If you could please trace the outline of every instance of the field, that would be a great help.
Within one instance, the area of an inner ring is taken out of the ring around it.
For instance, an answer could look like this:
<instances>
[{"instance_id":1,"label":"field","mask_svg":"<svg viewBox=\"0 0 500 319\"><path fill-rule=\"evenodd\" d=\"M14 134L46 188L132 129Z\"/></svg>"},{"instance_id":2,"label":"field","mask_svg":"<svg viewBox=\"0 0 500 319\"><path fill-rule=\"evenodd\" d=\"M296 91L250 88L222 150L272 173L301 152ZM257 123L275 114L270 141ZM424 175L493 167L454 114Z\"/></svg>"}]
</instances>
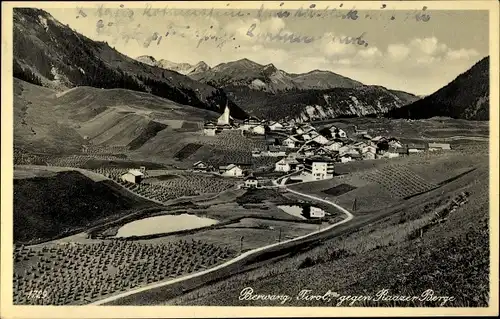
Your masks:
<instances>
[{"instance_id":1,"label":"field","mask_svg":"<svg viewBox=\"0 0 500 319\"><path fill-rule=\"evenodd\" d=\"M14 83L14 142L17 147L21 147L31 152L43 151L48 153L65 155L79 153L84 145L90 145L89 154L108 154L111 149L114 154L123 153L135 156L136 160L154 159L158 154L160 159L167 155L171 158L174 153L160 146L166 139L172 138L178 143L185 137L193 136L193 130L205 121L217 118L218 113L176 103L150 94L120 89L103 90L89 87L77 87L61 94L49 89L41 87L16 79ZM175 132L176 128L182 128L187 132Z\"/></svg>"},{"instance_id":2,"label":"field","mask_svg":"<svg viewBox=\"0 0 500 319\"><path fill-rule=\"evenodd\" d=\"M364 118L356 118L340 119L318 122L313 124L319 128L329 125L335 125L345 130L348 136L354 136L354 124L361 130L368 130L368 134L372 136L382 135L395 137L403 140L427 142L436 141L440 141L445 142L447 139L452 138L449 142L453 146L458 139L453 138L457 136L470 137L481 137L488 138L489 134L489 122L485 121L473 121L445 118L434 118L422 120L408 121L403 119L371 118L366 117Z\"/></svg>"},{"instance_id":3,"label":"field","mask_svg":"<svg viewBox=\"0 0 500 319\"><path fill-rule=\"evenodd\" d=\"M257 219L244 219L238 224L232 224L222 228L210 230L200 231L193 234L182 235L182 238L188 241L192 239L214 244L226 246L238 253L240 252L240 246L242 252L278 242L280 239L280 228L281 230L281 241L310 233L319 229L319 225L286 221L277 221ZM175 235L153 240L155 242L160 242L164 243L173 240L177 240L178 237ZM241 245L241 240L243 236L243 245Z\"/></svg>"},{"instance_id":4,"label":"field","mask_svg":"<svg viewBox=\"0 0 500 319\"><path fill-rule=\"evenodd\" d=\"M337 231L338 235L317 247L293 256L203 287L168 301L167 305L191 305L278 306L277 301L249 301L237 300L242 287L252 287L256 292L265 291L273 286L273 292L295 296L305 287L321 294L332 288L342 295L375 295L380 289L389 289L392 295L420 295L427 289L433 289L435 295L456 297L456 301L450 301L444 306L486 306L489 298L489 268L488 209L489 205L488 186L488 162L476 157L476 170L427 193L413 197L389 209L358 216L349 227L342 227ZM438 306L437 302L419 301L411 303L388 301L367 301L353 303L345 302L342 306ZM286 305L293 306L325 306L324 302L307 301L294 299ZM338 300L334 299L332 306L337 304Z\"/></svg>"},{"instance_id":5,"label":"field","mask_svg":"<svg viewBox=\"0 0 500 319\"><path fill-rule=\"evenodd\" d=\"M34 248L17 247L14 251L14 304L31 305L47 305L84 304L94 300L133 288L179 276L211 267L233 256L234 252L226 247L193 240L178 240L167 244L148 244L125 241L108 241L95 244L74 244L46 245L42 247Z\"/></svg>"},{"instance_id":6,"label":"field","mask_svg":"<svg viewBox=\"0 0 500 319\"><path fill-rule=\"evenodd\" d=\"M50 167L46 169L34 168L22 168L14 180L14 243L30 243L44 241L68 235L81 231L98 223L125 215L142 208L151 207L156 204L132 194L111 181L93 176L94 180L77 171L68 171L52 170Z\"/></svg>"},{"instance_id":7,"label":"field","mask_svg":"<svg viewBox=\"0 0 500 319\"><path fill-rule=\"evenodd\" d=\"M199 144L190 143L185 146L174 155L174 158L181 161L187 158L197 151L203 145Z\"/></svg>"},{"instance_id":8,"label":"field","mask_svg":"<svg viewBox=\"0 0 500 319\"><path fill-rule=\"evenodd\" d=\"M411 170L408 166L396 165L389 165L380 170L375 170L363 175L362 178L370 182L376 183L382 187L394 196L400 198L410 197L416 194L425 192L437 187L438 186L428 182L413 172Z\"/></svg>"},{"instance_id":9,"label":"field","mask_svg":"<svg viewBox=\"0 0 500 319\"><path fill-rule=\"evenodd\" d=\"M338 196L348 192L357 188L353 186L348 184L341 184L339 185L338 185L329 189L324 190L323 192L326 194L334 196Z\"/></svg>"}]
</instances>

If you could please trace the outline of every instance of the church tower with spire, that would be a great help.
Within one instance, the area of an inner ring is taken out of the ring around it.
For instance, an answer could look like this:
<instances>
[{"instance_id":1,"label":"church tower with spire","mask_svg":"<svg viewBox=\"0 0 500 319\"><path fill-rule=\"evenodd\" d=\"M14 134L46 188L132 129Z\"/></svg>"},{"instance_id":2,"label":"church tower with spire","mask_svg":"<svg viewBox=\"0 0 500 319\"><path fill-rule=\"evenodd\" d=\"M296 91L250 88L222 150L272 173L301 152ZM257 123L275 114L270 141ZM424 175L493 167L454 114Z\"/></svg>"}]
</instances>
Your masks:
<instances>
[{"instance_id":1,"label":"church tower with spire","mask_svg":"<svg viewBox=\"0 0 500 319\"><path fill-rule=\"evenodd\" d=\"M226 104L224 112L218 119L217 121L217 125L229 125L230 123L230 112L227 101Z\"/></svg>"}]
</instances>

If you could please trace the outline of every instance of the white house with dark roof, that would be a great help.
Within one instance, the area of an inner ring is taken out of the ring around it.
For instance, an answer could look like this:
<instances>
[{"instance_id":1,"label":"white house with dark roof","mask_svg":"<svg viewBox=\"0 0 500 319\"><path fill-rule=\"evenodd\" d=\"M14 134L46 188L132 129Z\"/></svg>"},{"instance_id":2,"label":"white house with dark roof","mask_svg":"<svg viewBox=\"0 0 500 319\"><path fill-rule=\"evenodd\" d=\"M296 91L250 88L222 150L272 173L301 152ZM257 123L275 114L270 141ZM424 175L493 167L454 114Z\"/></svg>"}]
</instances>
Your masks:
<instances>
[{"instance_id":1,"label":"white house with dark roof","mask_svg":"<svg viewBox=\"0 0 500 319\"><path fill-rule=\"evenodd\" d=\"M446 143L429 143L428 145L428 149L429 151L444 150L451 150L451 148L450 144Z\"/></svg>"},{"instance_id":2,"label":"white house with dark roof","mask_svg":"<svg viewBox=\"0 0 500 319\"><path fill-rule=\"evenodd\" d=\"M214 124L210 123L206 123L204 126L203 130L203 134L207 136L214 136L216 135L216 131L217 127Z\"/></svg>"},{"instance_id":3,"label":"white house with dark roof","mask_svg":"<svg viewBox=\"0 0 500 319\"><path fill-rule=\"evenodd\" d=\"M244 186L248 188L257 188L258 186L258 181L252 174L245 179Z\"/></svg>"},{"instance_id":4,"label":"white house with dark roof","mask_svg":"<svg viewBox=\"0 0 500 319\"><path fill-rule=\"evenodd\" d=\"M208 166L205 162L201 161L197 161L197 162L193 164L193 169L196 170L201 171L205 171L208 167Z\"/></svg>"},{"instance_id":5,"label":"white house with dark roof","mask_svg":"<svg viewBox=\"0 0 500 319\"><path fill-rule=\"evenodd\" d=\"M338 152L339 150L343 145L343 143L339 141L329 141L328 143L324 145L324 147L332 151L334 151Z\"/></svg>"},{"instance_id":6,"label":"white house with dark roof","mask_svg":"<svg viewBox=\"0 0 500 319\"><path fill-rule=\"evenodd\" d=\"M262 135L266 134L265 133L265 126L263 124L259 124L259 125L254 126L250 128L250 131L255 134Z\"/></svg>"},{"instance_id":7,"label":"white house with dark roof","mask_svg":"<svg viewBox=\"0 0 500 319\"><path fill-rule=\"evenodd\" d=\"M418 153L423 152L427 149L426 145L422 144L409 144L407 145L408 153Z\"/></svg>"},{"instance_id":8,"label":"white house with dark roof","mask_svg":"<svg viewBox=\"0 0 500 319\"><path fill-rule=\"evenodd\" d=\"M297 170L299 166L299 162L294 158L288 157L286 157L275 163L275 171L280 172L288 172Z\"/></svg>"},{"instance_id":9,"label":"white house with dark roof","mask_svg":"<svg viewBox=\"0 0 500 319\"><path fill-rule=\"evenodd\" d=\"M239 177L243 176L243 170L238 166L234 164L230 164L226 166L221 166L219 167L219 171L220 175L230 177Z\"/></svg>"},{"instance_id":10,"label":"white house with dark roof","mask_svg":"<svg viewBox=\"0 0 500 319\"><path fill-rule=\"evenodd\" d=\"M139 170L135 169L130 169L129 171L121 176L121 180L124 181L136 184L136 183L140 183L143 179L144 177L144 173Z\"/></svg>"},{"instance_id":11,"label":"white house with dark roof","mask_svg":"<svg viewBox=\"0 0 500 319\"><path fill-rule=\"evenodd\" d=\"M292 136L290 136L288 137L282 141L282 145L288 148L293 148L297 147L299 142L301 142L298 139Z\"/></svg>"},{"instance_id":12,"label":"white house with dark roof","mask_svg":"<svg viewBox=\"0 0 500 319\"><path fill-rule=\"evenodd\" d=\"M361 152L363 159L375 159L376 157L376 151L377 151L376 147L371 145L367 145L361 149Z\"/></svg>"},{"instance_id":13,"label":"white house with dark roof","mask_svg":"<svg viewBox=\"0 0 500 319\"><path fill-rule=\"evenodd\" d=\"M267 156L273 157L277 157L286 156L286 147L272 146L273 145L269 146L267 152Z\"/></svg>"},{"instance_id":14,"label":"white house with dark roof","mask_svg":"<svg viewBox=\"0 0 500 319\"><path fill-rule=\"evenodd\" d=\"M313 138L312 136L312 140L319 143L320 144L324 145L328 143L330 141L327 138L319 134L316 134Z\"/></svg>"},{"instance_id":15,"label":"white house with dark roof","mask_svg":"<svg viewBox=\"0 0 500 319\"><path fill-rule=\"evenodd\" d=\"M269 129L272 131L278 130L282 130L284 127L281 123L277 122L271 122L269 125Z\"/></svg>"},{"instance_id":16,"label":"white house with dark roof","mask_svg":"<svg viewBox=\"0 0 500 319\"><path fill-rule=\"evenodd\" d=\"M390 138L388 141L389 147L399 148L403 147L403 145L398 139L394 138Z\"/></svg>"}]
</instances>

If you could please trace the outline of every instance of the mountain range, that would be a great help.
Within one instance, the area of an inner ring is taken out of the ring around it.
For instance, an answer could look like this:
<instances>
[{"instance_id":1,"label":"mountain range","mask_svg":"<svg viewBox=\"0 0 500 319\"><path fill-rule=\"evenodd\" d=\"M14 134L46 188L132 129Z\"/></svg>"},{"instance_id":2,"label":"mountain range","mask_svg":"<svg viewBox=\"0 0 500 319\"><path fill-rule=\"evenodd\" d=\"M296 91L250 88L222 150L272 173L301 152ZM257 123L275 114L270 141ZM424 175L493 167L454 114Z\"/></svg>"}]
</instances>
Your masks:
<instances>
[{"instance_id":1,"label":"mountain range","mask_svg":"<svg viewBox=\"0 0 500 319\"><path fill-rule=\"evenodd\" d=\"M164 59L156 60L153 56L144 55L136 58L137 61L153 66L174 71L181 74L186 75L192 76L199 73L204 72L210 69L210 68L203 60L194 65L187 63L178 63L169 61Z\"/></svg>"},{"instance_id":2,"label":"mountain range","mask_svg":"<svg viewBox=\"0 0 500 319\"><path fill-rule=\"evenodd\" d=\"M229 100L222 90L194 80L177 72L139 62L119 52L104 42L94 41L80 34L53 18L50 14L43 10L31 8L16 8L13 13L13 48L14 54L13 69L14 77L36 84L62 91L77 86L88 86L106 89L115 88L121 88L150 93L182 104L189 105L221 113L228 102L233 118L243 118L248 115Z\"/></svg>"},{"instance_id":3,"label":"mountain range","mask_svg":"<svg viewBox=\"0 0 500 319\"><path fill-rule=\"evenodd\" d=\"M401 107L418 99L415 95L405 92L390 90L380 86L370 86L335 73L328 71L315 70L302 74L291 74L277 68L272 64L262 65L247 59L243 59L220 64L206 71L191 75L190 77L203 83L216 87L222 88L231 99L246 112L253 116L275 120L284 119L299 121L304 121L333 118L340 116L357 116L386 113L390 110Z\"/></svg>"},{"instance_id":4,"label":"mountain range","mask_svg":"<svg viewBox=\"0 0 500 319\"><path fill-rule=\"evenodd\" d=\"M404 107L392 110L386 115L395 118L401 118L420 119L441 116L471 120L489 120L489 57L485 57L465 72L461 74L448 84L434 93Z\"/></svg>"},{"instance_id":5,"label":"mountain range","mask_svg":"<svg viewBox=\"0 0 500 319\"><path fill-rule=\"evenodd\" d=\"M316 70L303 74L290 74L277 68L272 64L262 65L247 59L241 59L239 60L220 64L208 70L191 75L190 77L201 82L218 87L245 86L255 90L273 93L294 90L305 90L324 89L337 87L344 88L351 88L363 86L363 84L354 80L342 76L329 71L324 71Z\"/></svg>"},{"instance_id":6,"label":"mountain range","mask_svg":"<svg viewBox=\"0 0 500 319\"><path fill-rule=\"evenodd\" d=\"M263 119L305 121L338 117L388 114L395 117L404 117L409 112L413 118L426 114L475 119L487 118L484 109L488 102L488 66L482 67L480 71L467 72L457 78L456 82L423 99L410 93L388 89L381 86L368 85L329 71L314 70L303 74L288 73L271 64L264 65L245 59L223 63L210 68L203 60L194 65L187 63L177 63L162 59L158 60L151 56L143 56L133 59L117 51L105 42L93 41L59 22L44 10L29 8L14 9L14 58L13 65L14 77L38 85L60 91L82 86L106 89L119 88L149 93L177 103L220 113L227 103L234 118L258 117ZM418 110L435 99L441 107L439 112L430 112ZM467 97L470 85L480 87Z\"/></svg>"}]
</instances>

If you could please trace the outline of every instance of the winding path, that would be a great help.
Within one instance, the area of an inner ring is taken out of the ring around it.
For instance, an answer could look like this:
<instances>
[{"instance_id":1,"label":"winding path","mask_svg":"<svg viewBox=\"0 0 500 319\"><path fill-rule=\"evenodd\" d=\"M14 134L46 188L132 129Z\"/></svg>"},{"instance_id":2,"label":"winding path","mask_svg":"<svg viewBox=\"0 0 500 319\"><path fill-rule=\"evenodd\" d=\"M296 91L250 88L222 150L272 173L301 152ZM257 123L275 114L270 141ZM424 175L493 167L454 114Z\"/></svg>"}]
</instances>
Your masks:
<instances>
[{"instance_id":1,"label":"winding path","mask_svg":"<svg viewBox=\"0 0 500 319\"><path fill-rule=\"evenodd\" d=\"M90 303L89 305L101 305L115 301L119 299L152 289L166 286L202 276L225 268L237 263L255 256L273 248L291 243L300 241L321 233L328 231L353 219L355 217L348 210L334 203L318 197L302 193L289 189L282 185L278 186L280 184L275 180L273 180L273 184L279 187L286 189L291 193L328 204L339 210L347 216L344 220L337 222L322 229L302 236L261 247L248 251L224 263L203 271L191 274L178 278L149 285L131 290Z\"/></svg>"}]
</instances>

